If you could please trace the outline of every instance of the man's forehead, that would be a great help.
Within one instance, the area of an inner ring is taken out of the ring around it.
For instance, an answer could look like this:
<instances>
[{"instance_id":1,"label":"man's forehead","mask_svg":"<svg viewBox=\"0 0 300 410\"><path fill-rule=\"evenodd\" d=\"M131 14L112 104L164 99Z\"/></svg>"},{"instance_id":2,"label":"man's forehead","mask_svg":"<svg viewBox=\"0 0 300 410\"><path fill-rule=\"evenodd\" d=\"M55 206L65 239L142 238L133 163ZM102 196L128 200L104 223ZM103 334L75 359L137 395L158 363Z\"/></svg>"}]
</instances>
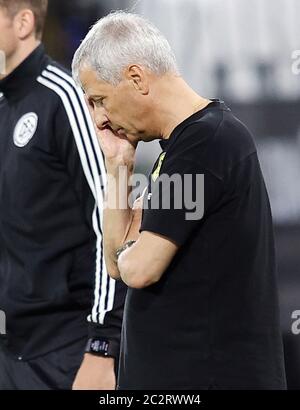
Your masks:
<instances>
[{"instance_id":1,"label":"man's forehead","mask_svg":"<svg viewBox=\"0 0 300 410\"><path fill-rule=\"evenodd\" d=\"M86 93L86 94L91 95L96 93L94 92L101 92L106 90L109 88L109 84L100 79L97 75L95 71L89 68L83 68L82 70L81 68L79 75L82 86L82 87Z\"/></svg>"}]
</instances>

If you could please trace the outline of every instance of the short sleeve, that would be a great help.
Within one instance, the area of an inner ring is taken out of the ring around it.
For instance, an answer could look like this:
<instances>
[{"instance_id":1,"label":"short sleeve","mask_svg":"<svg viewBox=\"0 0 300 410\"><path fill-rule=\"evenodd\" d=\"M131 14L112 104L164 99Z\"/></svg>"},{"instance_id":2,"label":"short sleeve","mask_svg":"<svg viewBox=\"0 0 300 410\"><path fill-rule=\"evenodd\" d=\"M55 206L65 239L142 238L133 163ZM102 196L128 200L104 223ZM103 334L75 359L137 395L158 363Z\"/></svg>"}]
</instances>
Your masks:
<instances>
[{"instance_id":1,"label":"short sleeve","mask_svg":"<svg viewBox=\"0 0 300 410\"><path fill-rule=\"evenodd\" d=\"M223 190L223 182L209 171L201 168L200 164L193 160L189 160L178 156L168 159L166 155L159 177L155 169L149 179L149 185L144 197L143 210L143 216L140 231L149 231L166 237L173 241L180 246L184 244L209 214L217 208L221 198Z\"/></svg>"}]
</instances>

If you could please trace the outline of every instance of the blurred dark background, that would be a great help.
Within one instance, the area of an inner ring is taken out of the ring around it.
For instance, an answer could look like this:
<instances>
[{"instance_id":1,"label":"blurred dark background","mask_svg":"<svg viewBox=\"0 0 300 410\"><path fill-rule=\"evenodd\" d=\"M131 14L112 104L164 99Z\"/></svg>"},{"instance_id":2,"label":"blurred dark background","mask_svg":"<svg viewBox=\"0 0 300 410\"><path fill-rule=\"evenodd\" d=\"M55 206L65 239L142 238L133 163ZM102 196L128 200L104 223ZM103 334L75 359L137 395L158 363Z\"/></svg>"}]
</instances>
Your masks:
<instances>
[{"instance_id":1,"label":"blurred dark background","mask_svg":"<svg viewBox=\"0 0 300 410\"><path fill-rule=\"evenodd\" d=\"M275 226L281 309L288 383L289 389L300 389L300 335L292 334L292 313L300 308L300 65L293 56L300 48L300 1L296 0L172 0L112 1L98 0L50 0L48 20L44 40L48 53L69 68L74 52L91 25L104 14L117 9L129 9L147 16L165 33L176 53L183 75L192 86L204 96L224 99L238 117L245 122L255 136L261 162L270 196ZM139 148L138 170L146 173L160 151L158 145L154 143Z\"/></svg>"}]
</instances>

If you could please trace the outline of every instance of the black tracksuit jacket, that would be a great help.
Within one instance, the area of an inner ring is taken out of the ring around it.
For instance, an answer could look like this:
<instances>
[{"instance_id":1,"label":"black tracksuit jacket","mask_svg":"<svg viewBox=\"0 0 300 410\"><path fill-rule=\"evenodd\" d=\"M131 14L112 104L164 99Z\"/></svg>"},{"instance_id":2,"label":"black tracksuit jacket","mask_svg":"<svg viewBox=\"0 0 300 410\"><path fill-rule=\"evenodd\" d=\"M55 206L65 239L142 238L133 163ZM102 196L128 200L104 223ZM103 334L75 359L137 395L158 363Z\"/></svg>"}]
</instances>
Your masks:
<instances>
[{"instance_id":1,"label":"black tracksuit jacket","mask_svg":"<svg viewBox=\"0 0 300 410\"><path fill-rule=\"evenodd\" d=\"M28 58L0 83L0 184L0 308L6 315L8 349L18 358L26 360L40 356L64 346L80 338L96 337L110 341L118 348L126 288L122 283L109 278L104 263L101 223L105 181L106 176L104 162L82 92L75 85L69 73L46 55L41 44Z\"/></svg>"}]
</instances>

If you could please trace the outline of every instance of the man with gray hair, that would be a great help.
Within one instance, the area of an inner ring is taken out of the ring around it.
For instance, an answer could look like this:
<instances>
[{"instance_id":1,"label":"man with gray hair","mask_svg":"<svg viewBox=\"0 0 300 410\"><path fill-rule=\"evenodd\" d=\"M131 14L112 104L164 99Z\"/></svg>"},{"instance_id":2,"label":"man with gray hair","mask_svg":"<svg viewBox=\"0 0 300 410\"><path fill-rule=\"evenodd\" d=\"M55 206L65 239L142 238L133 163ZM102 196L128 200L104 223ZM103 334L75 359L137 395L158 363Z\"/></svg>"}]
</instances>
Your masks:
<instances>
[{"instance_id":1,"label":"man with gray hair","mask_svg":"<svg viewBox=\"0 0 300 410\"><path fill-rule=\"evenodd\" d=\"M123 12L115 12L99 20L86 37L73 58L73 77L83 88L97 129L109 176L107 186L107 205L104 212L104 248L106 263L111 276L129 285L124 315L118 385L118 389L282 389L286 387L279 316L272 223L269 202L254 143L249 131L231 112L222 101L203 98L193 91L179 74L174 55L167 41L157 28L140 16ZM136 147L139 141L147 142L159 138L163 151L155 164L149 179L149 185L143 197L143 210L122 205L122 191L128 198L131 192L129 182L134 168ZM176 208L176 186L170 194L170 208L151 206L164 201L165 187L160 184L161 176L180 176L183 184L187 175L192 176L184 191L183 206ZM187 218L188 205L202 187L197 178L204 175L204 208L202 218ZM116 207L109 206L115 198L118 202Z\"/></svg>"}]
</instances>

